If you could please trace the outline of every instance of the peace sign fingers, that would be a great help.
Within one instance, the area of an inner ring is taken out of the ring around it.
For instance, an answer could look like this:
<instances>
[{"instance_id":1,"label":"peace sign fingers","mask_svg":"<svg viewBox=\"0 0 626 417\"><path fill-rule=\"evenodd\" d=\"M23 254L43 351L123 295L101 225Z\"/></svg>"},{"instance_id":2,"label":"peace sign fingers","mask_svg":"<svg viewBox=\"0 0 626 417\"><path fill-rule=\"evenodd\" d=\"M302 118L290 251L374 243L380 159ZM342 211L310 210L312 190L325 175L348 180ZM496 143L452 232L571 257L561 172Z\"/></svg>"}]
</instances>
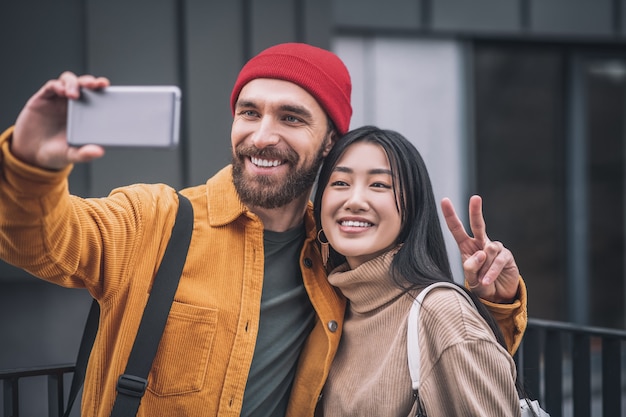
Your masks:
<instances>
[{"instance_id":1,"label":"peace sign fingers","mask_svg":"<svg viewBox=\"0 0 626 417\"><path fill-rule=\"evenodd\" d=\"M494 302L511 301L516 295L519 281L519 272L512 253L500 242L491 242L486 233L486 226L482 209L482 198L476 194L470 198L469 205L469 218L470 228L473 236L469 236L455 211L451 201L445 197L440 204L446 223L458 246L461 255L466 281L474 293L481 297Z\"/></svg>"},{"instance_id":2,"label":"peace sign fingers","mask_svg":"<svg viewBox=\"0 0 626 417\"><path fill-rule=\"evenodd\" d=\"M469 201L469 215L470 227L474 238L482 250L490 241L487 236L486 231L486 226L482 209L482 198L477 195L473 195Z\"/></svg>"},{"instance_id":3,"label":"peace sign fingers","mask_svg":"<svg viewBox=\"0 0 626 417\"><path fill-rule=\"evenodd\" d=\"M467 243L471 238L466 232L465 228L460 219L457 215L454 208L453 204L449 198L444 198L441 202L442 213L443 213L447 226L455 240L459 246L460 249L462 245Z\"/></svg>"}]
</instances>

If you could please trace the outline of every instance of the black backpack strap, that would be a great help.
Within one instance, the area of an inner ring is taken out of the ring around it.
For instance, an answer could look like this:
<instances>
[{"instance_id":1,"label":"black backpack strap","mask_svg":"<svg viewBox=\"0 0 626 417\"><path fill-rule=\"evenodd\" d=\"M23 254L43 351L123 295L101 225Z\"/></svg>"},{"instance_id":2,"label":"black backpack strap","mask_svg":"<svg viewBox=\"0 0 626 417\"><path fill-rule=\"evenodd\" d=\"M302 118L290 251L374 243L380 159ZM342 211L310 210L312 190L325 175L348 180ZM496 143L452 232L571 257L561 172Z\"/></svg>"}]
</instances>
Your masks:
<instances>
[{"instance_id":1,"label":"black backpack strap","mask_svg":"<svg viewBox=\"0 0 626 417\"><path fill-rule=\"evenodd\" d=\"M171 238L158 271L155 277L150 295L144 311L138 332L126 366L125 373L119 377L117 388L118 393L110 417L118 417L135 416L147 385L147 379L163 333L186 258L193 228L193 210L190 202L186 198L179 194L179 207Z\"/></svg>"},{"instance_id":2,"label":"black backpack strap","mask_svg":"<svg viewBox=\"0 0 626 417\"><path fill-rule=\"evenodd\" d=\"M80 344L69 394L68 403L63 417L68 417L71 411L78 394L84 382L85 374L91 350L97 333L99 321L99 305L97 301L93 299L88 315Z\"/></svg>"},{"instance_id":3,"label":"black backpack strap","mask_svg":"<svg viewBox=\"0 0 626 417\"><path fill-rule=\"evenodd\" d=\"M128 361L124 374L120 376L117 386L117 396L110 416L132 416L136 414L147 385L147 378L165 326L186 258L193 229L193 209L189 200L178 193L179 206L171 237L156 275ZM97 332L99 311L95 299L88 317L80 347L65 417L69 415L77 394L84 381L87 361Z\"/></svg>"}]
</instances>

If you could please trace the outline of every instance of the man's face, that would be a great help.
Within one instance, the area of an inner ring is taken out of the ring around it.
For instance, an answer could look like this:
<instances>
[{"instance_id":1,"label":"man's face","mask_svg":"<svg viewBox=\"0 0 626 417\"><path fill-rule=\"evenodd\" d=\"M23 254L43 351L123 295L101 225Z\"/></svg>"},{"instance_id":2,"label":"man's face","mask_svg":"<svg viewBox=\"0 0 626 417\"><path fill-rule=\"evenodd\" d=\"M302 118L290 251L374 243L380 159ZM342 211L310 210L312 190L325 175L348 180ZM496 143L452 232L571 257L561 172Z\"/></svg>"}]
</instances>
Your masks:
<instances>
[{"instance_id":1,"label":"man's face","mask_svg":"<svg viewBox=\"0 0 626 417\"><path fill-rule=\"evenodd\" d=\"M275 208L283 206L310 191L322 161L332 146L326 114L313 96L297 85L286 81L271 79L255 79L244 86L239 95L235 109L235 114L231 132L231 138L233 153L233 171L234 183L242 201L248 206L268 208Z\"/></svg>"}]
</instances>

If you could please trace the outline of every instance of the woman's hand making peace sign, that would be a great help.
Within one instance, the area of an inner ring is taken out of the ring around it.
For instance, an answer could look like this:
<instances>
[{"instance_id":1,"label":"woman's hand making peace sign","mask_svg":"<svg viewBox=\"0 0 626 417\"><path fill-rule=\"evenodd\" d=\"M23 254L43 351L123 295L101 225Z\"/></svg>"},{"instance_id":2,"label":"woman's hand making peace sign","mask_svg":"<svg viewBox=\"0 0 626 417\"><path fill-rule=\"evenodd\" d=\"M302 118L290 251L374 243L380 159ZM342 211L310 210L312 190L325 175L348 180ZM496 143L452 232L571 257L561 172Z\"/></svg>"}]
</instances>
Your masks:
<instances>
[{"instance_id":1,"label":"woman's hand making peace sign","mask_svg":"<svg viewBox=\"0 0 626 417\"><path fill-rule=\"evenodd\" d=\"M442 211L447 225L458 245L461 255L465 277L468 287L478 296L486 300L496 303L509 303L514 301L517 295L520 279L519 269L511 252L500 241L491 241L486 234L486 228L482 210L482 200L480 196L474 194L469 201L469 222L473 237L468 234L456 213L452 203L448 198L444 198L441 203Z\"/></svg>"}]
</instances>

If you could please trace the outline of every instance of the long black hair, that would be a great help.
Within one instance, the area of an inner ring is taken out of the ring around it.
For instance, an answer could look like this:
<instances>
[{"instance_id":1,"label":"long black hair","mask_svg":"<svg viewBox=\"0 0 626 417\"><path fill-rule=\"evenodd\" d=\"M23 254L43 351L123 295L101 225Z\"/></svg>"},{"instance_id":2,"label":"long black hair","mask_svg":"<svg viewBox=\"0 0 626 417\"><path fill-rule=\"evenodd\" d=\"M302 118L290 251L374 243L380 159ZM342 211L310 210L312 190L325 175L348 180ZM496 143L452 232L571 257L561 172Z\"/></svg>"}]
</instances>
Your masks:
<instances>
[{"instance_id":1,"label":"long black hair","mask_svg":"<svg viewBox=\"0 0 626 417\"><path fill-rule=\"evenodd\" d=\"M332 173L341 157L352 144L360 142L374 143L380 146L386 154L391 168L398 209L401 216L402 226L396 242L400 246L391 263L391 275L396 285L408 292L413 293L433 283L444 281L454 283L432 186L426 165L419 152L412 143L399 133L392 130L386 130L373 126L365 126L351 131L339 139L325 159L320 172L314 199L314 215L318 230L321 230L321 203L323 194ZM504 338L494 318L476 296L462 286L458 285L473 299L480 314L486 321L501 345L506 348ZM331 269L345 262L346 258L334 250L331 245L328 268Z\"/></svg>"}]
</instances>

